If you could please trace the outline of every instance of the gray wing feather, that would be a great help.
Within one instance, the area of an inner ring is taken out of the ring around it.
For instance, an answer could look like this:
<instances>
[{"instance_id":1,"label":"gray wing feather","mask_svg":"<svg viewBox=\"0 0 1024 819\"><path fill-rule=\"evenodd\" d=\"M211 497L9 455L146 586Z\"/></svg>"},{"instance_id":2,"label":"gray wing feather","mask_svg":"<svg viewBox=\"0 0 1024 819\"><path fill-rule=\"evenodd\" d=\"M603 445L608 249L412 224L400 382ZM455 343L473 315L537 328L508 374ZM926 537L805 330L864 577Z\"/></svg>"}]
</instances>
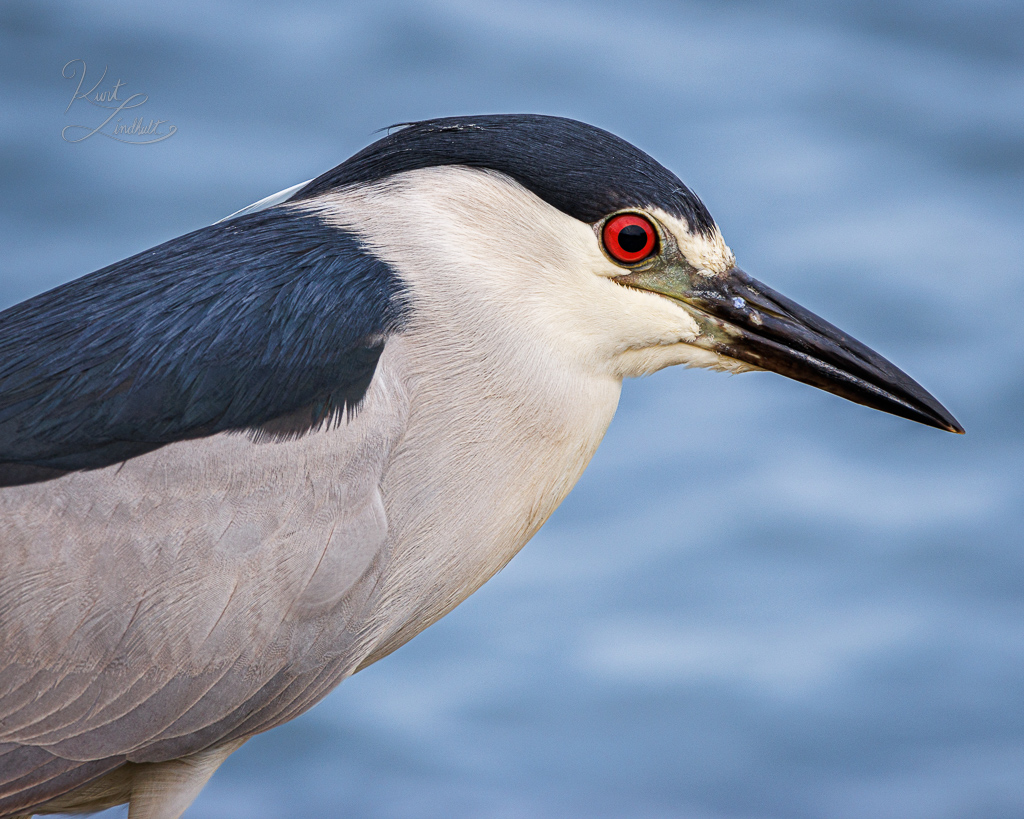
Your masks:
<instances>
[{"instance_id":1,"label":"gray wing feather","mask_svg":"<svg viewBox=\"0 0 1024 819\"><path fill-rule=\"evenodd\" d=\"M8 746L0 745L0 772L10 780L0 787L0 817L14 816L43 802L65 793L120 766L125 760L117 758L83 763L61 758L41 749L12 745Z\"/></svg>"},{"instance_id":2,"label":"gray wing feather","mask_svg":"<svg viewBox=\"0 0 1024 819\"><path fill-rule=\"evenodd\" d=\"M356 667L368 648L363 631L377 576L384 563L387 525L379 488L391 451L405 427L406 401L385 353L359 413L336 426L283 442L230 433L175 443L118 465L1 490L0 657L0 816L9 804L24 807L24 793L53 796L71 780L85 782L124 761L164 761L275 726L311 706Z\"/></svg>"}]
</instances>

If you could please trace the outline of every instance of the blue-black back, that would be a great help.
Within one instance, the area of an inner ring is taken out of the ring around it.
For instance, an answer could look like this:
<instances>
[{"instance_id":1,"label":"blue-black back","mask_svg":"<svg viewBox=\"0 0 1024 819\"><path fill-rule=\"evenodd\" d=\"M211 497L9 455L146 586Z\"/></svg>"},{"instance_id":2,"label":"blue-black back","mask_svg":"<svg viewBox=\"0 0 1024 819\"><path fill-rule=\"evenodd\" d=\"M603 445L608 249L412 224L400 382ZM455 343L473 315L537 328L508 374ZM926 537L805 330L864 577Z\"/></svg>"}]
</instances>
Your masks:
<instances>
[{"instance_id":1,"label":"blue-black back","mask_svg":"<svg viewBox=\"0 0 1024 819\"><path fill-rule=\"evenodd\" d=\"M175 441L234 430L271 429L283 434L296 434L327 422L358 403L369 385L386 336L399 328L406 305L400 280L388 266L369 254L352 235L322 223L318 217L279 207L197 230L0 312L0 486L42 480L70 471L112 464Z\"/></svg>"}]
</instances>

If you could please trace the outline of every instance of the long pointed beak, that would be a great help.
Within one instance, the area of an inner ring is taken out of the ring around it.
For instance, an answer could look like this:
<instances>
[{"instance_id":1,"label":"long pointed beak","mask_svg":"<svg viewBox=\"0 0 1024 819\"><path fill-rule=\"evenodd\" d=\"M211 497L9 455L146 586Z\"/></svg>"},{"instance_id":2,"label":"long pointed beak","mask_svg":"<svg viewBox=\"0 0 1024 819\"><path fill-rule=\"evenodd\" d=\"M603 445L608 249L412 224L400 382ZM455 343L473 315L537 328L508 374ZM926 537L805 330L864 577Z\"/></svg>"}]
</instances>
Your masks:
<instances>
[{"instance_id":1,"label":"long pointed beak","mask_svg":"<svg viewBox=\"0 0 1024 819\"><path fill-rule=\"evenodd\" d=\"M625 285L653 292L677 301L694 317L702 331L694 345L788 377L867 406L961 435L965 430L931 394L893 364L831 324L736 268L721 275L709 275L680 264L660 268L630 273L616 280Z\"/></svg>"}]
</instances>

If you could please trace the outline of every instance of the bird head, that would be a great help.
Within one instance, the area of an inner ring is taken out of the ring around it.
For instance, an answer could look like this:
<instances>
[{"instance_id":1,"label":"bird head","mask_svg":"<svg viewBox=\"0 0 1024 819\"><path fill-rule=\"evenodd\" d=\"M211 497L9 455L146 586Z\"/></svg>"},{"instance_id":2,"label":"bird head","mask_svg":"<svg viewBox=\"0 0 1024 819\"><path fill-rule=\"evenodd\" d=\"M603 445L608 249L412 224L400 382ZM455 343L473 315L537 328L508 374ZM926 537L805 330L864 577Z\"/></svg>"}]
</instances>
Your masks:
<instances>
[{"instance_id":1,"label":"bird head","mask_svg":"<svg viewBox=\"0 0 1024 819\"><path fill-rule=\"evenodd\" d=\"M744 272L724 242L717 227L697 232L686 222L656 208L626 210L610 214L594 226L603 251L620 270L613 278L617 284L668 300L693 320L694 336L681 342L680 363L729 371L770 370L864 405L959 434L964 431L950 413L925 389L883 357L833 325Z\"/></svg>"},{"instance_id":2,"label":"bird head","mask_svg":"<svg viewBox=\"0 0 1024 819\"><path fill-rule=\"evenodd\" d=\"M677 363L734 372L769 370L867 406L952 432L964 431L950 413L913 379L858 341L741 270L705 205L671 172L631 144L603 130L573 120L535 115L495 115L441 119L407 124L300 189L289 201L325 214L355 232L417 290L429 291L463 322L471 310L459 301L468 289L480 303L517 305L516 325L555 334L558 344L623 376L642 375Z\"/></svg>"}]
</instances>

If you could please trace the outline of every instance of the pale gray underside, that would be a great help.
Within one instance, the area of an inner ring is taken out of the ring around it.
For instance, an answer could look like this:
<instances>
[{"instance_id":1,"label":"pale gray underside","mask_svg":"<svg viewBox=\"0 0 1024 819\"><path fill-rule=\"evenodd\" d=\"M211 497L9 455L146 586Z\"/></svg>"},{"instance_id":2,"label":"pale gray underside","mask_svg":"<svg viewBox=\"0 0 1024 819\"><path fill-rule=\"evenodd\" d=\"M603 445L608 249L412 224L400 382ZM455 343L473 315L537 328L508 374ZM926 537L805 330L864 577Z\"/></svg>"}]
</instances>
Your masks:
<instances>
[{"instance_id":1,"label":"pale gray underside","mask_svg":"<svg viewBox=\"0 0 1024 819\"><path fill-rule=\"evenodd\" d=\"M111 468L72 474L54 481L0 490L0 736L0 816L19 806L4 799L20 793L32 803L64 791L125 761L148 762L172 759L279 725L314 704L358 664L368 651L367 621L377 576L386 560L386 522L379 482L406 420L405 395L390 388L387 372L379 372L357 417L294 441L256 441L247 434L222 435L171 445Z\"/></svg>"}]
</instances>

